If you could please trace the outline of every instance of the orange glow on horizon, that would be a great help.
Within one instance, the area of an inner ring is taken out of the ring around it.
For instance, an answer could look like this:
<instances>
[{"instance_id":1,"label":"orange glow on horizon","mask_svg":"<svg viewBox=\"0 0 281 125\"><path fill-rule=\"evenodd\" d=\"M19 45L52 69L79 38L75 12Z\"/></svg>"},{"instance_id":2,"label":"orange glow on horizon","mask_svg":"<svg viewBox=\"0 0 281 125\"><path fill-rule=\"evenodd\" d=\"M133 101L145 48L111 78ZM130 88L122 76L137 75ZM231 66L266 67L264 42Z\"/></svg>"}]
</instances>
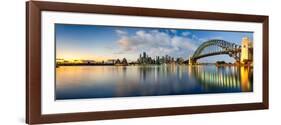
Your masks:
<instances>
[{"instance_id":1,"label":"orange glow on horizon","mask_svg":"<svg viewBox=\"0 0 281 125\"><path fill-rule=\"evenodd\" d=\"M56 59L61 59L69 61L80 60L80 61L83 60L92 60L100 62L101 61L105 61L110 59L114 59L114 57L101 56L93 55L94 54L88 55L80 53L58 53L58 56L57 54Z\"/></svg>"}]
</instances>

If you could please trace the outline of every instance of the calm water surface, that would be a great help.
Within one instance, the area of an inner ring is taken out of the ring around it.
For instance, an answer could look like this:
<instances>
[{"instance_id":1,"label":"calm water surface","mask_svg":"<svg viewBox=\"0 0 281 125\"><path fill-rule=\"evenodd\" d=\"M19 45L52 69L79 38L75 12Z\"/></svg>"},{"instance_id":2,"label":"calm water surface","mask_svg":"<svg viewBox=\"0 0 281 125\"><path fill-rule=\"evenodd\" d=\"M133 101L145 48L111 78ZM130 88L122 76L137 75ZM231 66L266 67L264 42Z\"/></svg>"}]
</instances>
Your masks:
<instances>
[{"instance_id":1,"label":"calm water surface","mask_svg":"<svg viewBox=\"0 0 281 125\"><path fill-rule=\"evenodd\" d=\"M195 66L181 65L153 65L151 66L61 66L56 69L56 99L71 99L94 98L121 97L144 96L172 95L193 94L216 93L245 92L251 92L253 89L253 77L252 68L231 66L218 67L214 65Z\"/></svg>"}]
</instances>

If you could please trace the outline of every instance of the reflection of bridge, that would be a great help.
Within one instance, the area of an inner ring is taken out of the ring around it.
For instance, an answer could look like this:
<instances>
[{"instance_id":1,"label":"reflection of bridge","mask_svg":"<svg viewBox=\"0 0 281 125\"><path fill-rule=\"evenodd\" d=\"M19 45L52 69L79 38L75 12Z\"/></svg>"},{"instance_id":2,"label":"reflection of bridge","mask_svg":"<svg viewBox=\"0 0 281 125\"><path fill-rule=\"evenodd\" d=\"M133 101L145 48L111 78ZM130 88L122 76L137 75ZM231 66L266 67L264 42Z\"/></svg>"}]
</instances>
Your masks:
<instances>
[{"instance_id":1,"label":"reflection of bridge","mask_svg":"<svg viewBox=\"0 0 281 125\"><path fill-rule=\"evenodd\" d=\"M252 46L250 41L249 38L246 37L242 39L242 46L240 45L223 40L216 39L207 41L201 44L194 53L189 59L189 64L196 64L197 60L202 58L211 56L218 55L226 54L232 57L237 61L235 62L240 62L242 63L247 62L252 60Z\"/></svg>"},{"instance_id":2,"label":"reflection of bridge","mask_svg":"<svg viewBox=\"0 0 281 125\"><path fill-rule=\"evenodd\" d=\"M232 67L216 68L216 71L210 72L207 71L208 66L200 66L192 67L194 66L189 66L189 74L193 74L194 77L198 80L200 84L202 84L206 87L210 88L214 87L215 88L223 88L226 90L233 90L238 89L244 92L252 91L252 69L249 68L251 67Z\"/></svg>"}]
</instances>

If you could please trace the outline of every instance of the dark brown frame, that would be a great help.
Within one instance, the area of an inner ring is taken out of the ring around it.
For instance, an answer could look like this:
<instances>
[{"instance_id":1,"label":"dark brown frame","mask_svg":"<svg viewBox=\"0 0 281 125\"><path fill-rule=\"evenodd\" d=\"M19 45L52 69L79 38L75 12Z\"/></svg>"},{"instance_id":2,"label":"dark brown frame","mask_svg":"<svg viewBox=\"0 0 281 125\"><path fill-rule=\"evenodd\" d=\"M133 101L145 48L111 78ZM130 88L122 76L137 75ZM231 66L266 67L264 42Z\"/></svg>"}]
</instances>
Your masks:
<instances>
[{"instance_id":1,"label":"dark brown frame","mask_svg":"<svg viewBox=\"0 0 281 125\"><path fill-rule=\"evenodd\" d=\"M80 4L66 3L48 2L30 1L26 3L26 123L32 124L60 122L83 121L92 120L115 119L123 118L144 117L158 116L173 115L188 114L203 113L247 110L268 109L269 105L268 71L269 57L268 49L269 41L269 16L257 15L233 14L206 12L190 11L174 10L162 9L142 8L130 7L108 6L100 5ZM68 12L89 13L112 14L123 15L146 16L158 17L181 18L196 19L213 20L230 21L253 22L262 23L263 27L263 82L263 99L262 103L252 103L236 104L218 105L200 106L178 107L172 107L148 109L113 111L90 112L82 113L53 114L47 115L41 114L41 11L53 11Z\"/></svg>"}]
</instances>

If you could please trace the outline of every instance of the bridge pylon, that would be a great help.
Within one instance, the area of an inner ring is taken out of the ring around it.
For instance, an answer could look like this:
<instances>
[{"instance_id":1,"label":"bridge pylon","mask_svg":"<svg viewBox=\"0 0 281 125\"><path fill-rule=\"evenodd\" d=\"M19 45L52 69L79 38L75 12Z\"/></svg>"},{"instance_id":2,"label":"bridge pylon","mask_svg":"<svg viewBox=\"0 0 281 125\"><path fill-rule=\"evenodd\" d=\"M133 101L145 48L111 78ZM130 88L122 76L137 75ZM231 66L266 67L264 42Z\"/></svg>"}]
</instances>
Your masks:
<instances>
[{"instance_id":1,"label":"bridge pylon","mask_svg":"<svg viewBox=\"0 0 281 125\"><path fill-rule=\"evenodd\" d=\"M253 48L252 50L253 46L252 43L248 37L243 37L241 43L242 46L241 51L240 63L244 64L251 63L253 59Z\"/></svg>"},{"instance_id":2,"label":"bridge pylon","mask_svg":"<svg viewBox=\"0 0 281 125\"><path fill-rule=\"evenodd\" d=\"M189 56L189 60L187 61L189 61L189 65L193 65L196 64L196 60L195 60L190 57Z\"/></svg>"}]
</instances>

